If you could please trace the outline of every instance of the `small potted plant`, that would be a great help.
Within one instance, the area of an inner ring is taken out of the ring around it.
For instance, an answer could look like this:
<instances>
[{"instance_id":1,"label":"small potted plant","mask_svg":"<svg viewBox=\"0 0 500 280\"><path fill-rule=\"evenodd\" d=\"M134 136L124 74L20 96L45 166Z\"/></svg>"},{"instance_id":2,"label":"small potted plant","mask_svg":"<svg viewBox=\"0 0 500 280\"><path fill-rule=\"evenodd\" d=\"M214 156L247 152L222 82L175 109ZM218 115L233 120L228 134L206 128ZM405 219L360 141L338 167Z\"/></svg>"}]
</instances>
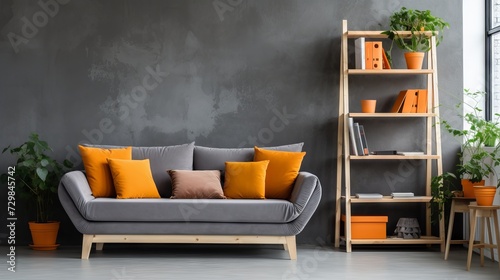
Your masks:
<instances>
[{"instance_id":1,"label":"small potted plant","mask_svg":"<svg viewBox=\"0 0 500 280\"><path fill-rule=\"evenodd\" d=\"M52 250L57 248L56 239L59 226L59 222L52 221L50 218L50 213L53 209L52 204L56 197L57 190L60 179L65 172L72 167L72 163L66 159L62 165L54 159L47 155L47 152L52 151L46 142L39 139L39 137L36 133L32 133L27 141L19 146L12 148L9 146L2 151L2 153L9 152L17 158L12 174L1 174L1 182L7 182L10 176L12 181L16 181L16 192L20 192L21 196L33 203L36 208L36 221L29 222L30 229L32 234L33 243L32 248L38 250ZM45 238L48 233L51 234ZM42 232L42 236L38 235Z\"/></svg>"},{"instance_id":2,"label":"small potted plant","mask_svg":"<svg viewBox=\"0 0 500 280\"><path fill-rule=\"evenodd\" d=\"M495 167L500 165L500 159L498 155L500 151L500 143L496 143L500 136L500 115L496 115L494 120L490 121L485 120L482 116L482 110L478 105L484 93L479 91L473 92L466 90L463 92L475 103L471 104L465 102L461 102L456 105L457 109L466 108L467 112L458 114L469 126L465 128L456 128L450 123L444 120L440 122L451 135L459 137L463 141L462 148L459 154L460 163L457 166L457 172L462 178L462 184L465 197L473 197L476 190L481 191L485 189L484 184L484 179L495 173ZM488 188L488 192L495 194L496 188L500 186L500 179L496 186ZM475 189L474 186L483 186L483 189Z\"/></svg>"},{"instance_id":3,"label":"small potted plant","mask_svg":"<svg viewBox=\"0 0 500 280\"><path fill-rule=\"evenodd\" d=\"M382 32L385 34L401 49L407 51L405 54L408 69L421 69L424 55L431 47L429 34L425 31L430 31L432 35L436 37L436 47L443 40L443 30L449 26L449 24L441 18L435 16L428 10L415 10L402 7L401 9L390 16L389 30ZM390 50L392 50L392 44L388 54L390 58ZM416 57L417 61L413 62Z\"/></svg>"},{"instance_id":4,"label":"small potted plant","mask_svg":"<svg viewBox=\"0 0 500 280\"><path fill-rule=\"evenodd\" d=\"M441 220L443 216L442 214L449 211L450 201L453 196L454 188L454 183L457 179L456 175L450 172L445 172L445 173L435 176L431 180L431 193L432 197L431 201L431 206L437 207L438 213L438 219ZM445 215L446 218L450 215ZM434 219L431 221L436 222ZM432 217L435 217L434 213Z\"/></svg>"}]
</instances>

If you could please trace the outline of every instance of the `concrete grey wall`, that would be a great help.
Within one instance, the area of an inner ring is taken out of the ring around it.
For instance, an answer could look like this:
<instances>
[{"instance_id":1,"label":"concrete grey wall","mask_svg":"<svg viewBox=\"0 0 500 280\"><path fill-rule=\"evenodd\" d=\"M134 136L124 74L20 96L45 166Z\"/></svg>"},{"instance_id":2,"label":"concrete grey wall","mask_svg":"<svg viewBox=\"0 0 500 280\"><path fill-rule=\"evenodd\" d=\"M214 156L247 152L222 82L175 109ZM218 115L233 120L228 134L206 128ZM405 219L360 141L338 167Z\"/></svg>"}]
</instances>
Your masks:
<instances>
[{"instance_id":1,"label":"concrete grey wall","mask_svg":"<svg viewBox=\"0 0 500 280\"><path fill-rule=\"evenodd\" d=\"M460 98L462 83L462 1L384 1L212 0L184 1L68 0L16 1L0 0L0 120L1 128L0 147L20 144L34 130L53 147L56 158L80 162L76 146L80 142L123 145L170 145L195 141L200 145L223 147L270 145L304 142L307 154L301 168L318 175L323 186L323 199L315 215L298 239L299 243L319 244L332 242L335 201L335 189L340 40L342 19L348 19L350 29L386 29L389 14L403 6L430 10L449 21L451 25L438 52L440 94ZM365 96L377 96L380 110L386 109L401 88L408 88L408 83L423 84L422 78L394 78L366 77L354 80L353 110L358 106L355 102ZM419 134L408 130L395 133L394 125L404 128L405 124L378 121L381 129L366 123L371 148L407 147L418 144ZM354 183L377 182L368 186L388 193L387 178L367 179L384 171L386 167L403 168L393 163L384 163L384 167L363 166ZM62 244L80 244L80 236L61 210L57 216L63 223L59 239ZM21 205L18 209L18 243L29 243L29 234L25 222L29 217ZM400 190L411 190L422 170L415 166L402 180ZM444 145L445 169L453 168L458 142ZM0 171L4 172L13 161L9 156L0 155ZM286 116L286 126L278 129L270 123L274 118ZM0 230L0 244L6 244L6 228ZM0 191L0 201L6 201L6 191ZM360 208L359 212L376 212L370 208ZM395 213L395 209L380 209L387 214ZM0 210L0 219L5 221L6 211ZM402 61L395 50L396 63ZM410 213L423 210L410 207Z\"/></svg>"}]
</instances>

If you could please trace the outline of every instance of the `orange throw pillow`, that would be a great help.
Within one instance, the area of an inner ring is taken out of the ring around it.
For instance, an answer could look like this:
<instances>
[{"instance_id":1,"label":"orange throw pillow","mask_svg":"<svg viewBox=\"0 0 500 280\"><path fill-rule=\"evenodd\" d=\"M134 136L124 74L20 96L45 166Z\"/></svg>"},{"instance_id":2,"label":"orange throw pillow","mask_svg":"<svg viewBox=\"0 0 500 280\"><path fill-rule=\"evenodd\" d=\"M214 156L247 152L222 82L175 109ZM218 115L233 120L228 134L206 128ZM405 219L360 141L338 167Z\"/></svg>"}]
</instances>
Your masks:
<instances>
[{"instance_id":1,"label":"orange throw pillow","mask_svg":"<svg viewBox=\"0 0 500 280\"><path fill-rule=\"evenodd\" d=\"M254 161L270 160L266 175L265 197L268 198L285 199L289 199L293 189L293 185L300 169L301 164L306 152L291 152L285 151L267 150L256 147L254 147L255 152L254 155Z\"/></svg>"},{"instance_id":2,"label":"orange throw pillow","mask_svg":"<svg viewBox=\"0 0 500 280\"><path fill-rule=\"evenodd\" d=\"M130 147L113 149L109 149L89 147L79 145L79 150L82 157L84 167L86 172L86 176L90 186L92 193L94 197L115 197L116 195L108 163L106 158L126 159L130 160L132 156L132 148Z\"/></svg>"},{"instance_id":3,"label":"orange throw pillow","mask_svg":"<svg viewBox=\"0 0 500 280\"><path fill-rule=\"evenodd\" d=\"M152 175L149 159L139 160L125 160L108 158L107 160L110 168L117 196L115 197L118 199L143 198L160 198L159 194Z\"/></svg>"},{"instance_id":4,"label":"orange throw pillow","mask_svg":"<svg viewBox=\"0 0 500 280\"><path fill-rule=\"evenodd\" d=\"M265 199L265 189L266 171L269 161L250 162L225 162L225 170L224 195L228 198L239 199L243 198L250 199Z\"/></svg>"}]
</instances>

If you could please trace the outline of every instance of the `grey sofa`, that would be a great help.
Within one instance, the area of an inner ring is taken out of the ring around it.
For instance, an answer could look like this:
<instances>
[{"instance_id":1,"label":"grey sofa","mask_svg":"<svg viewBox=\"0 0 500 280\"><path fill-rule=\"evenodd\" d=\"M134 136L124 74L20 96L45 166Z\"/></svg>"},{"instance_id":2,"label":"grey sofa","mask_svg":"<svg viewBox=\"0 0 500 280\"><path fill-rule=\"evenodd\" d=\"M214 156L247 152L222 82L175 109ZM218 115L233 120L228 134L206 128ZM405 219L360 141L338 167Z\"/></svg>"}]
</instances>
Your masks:
<instances>
[{"instance_id":1,"label":"grey sofa","mask_svg":"<svg viewBox=\"0 0 500 280\"><path fill-rule=\"evenodd\" d=\"M93 242L98 250L102 250L104 243L193 243L282 244L292 260L296 258L295 236L302 231L318 206L321 196L321 186L317 177L311 173L300 171L296 180L293 191L289 200L273 199L169 199L171 192L171 182L166 170L170 169L203 170L224 170L225 161L253 161L253 148L227 149L202 147L191 144L162 147L132 147L132 159L140 159L149 158L154 180L162 198L156 199L131 199L95 198L92 194L84 171L70 171L62 177L59 187L58 193L62 206L78 231L83 234L82 259L88 259ZM302 150L302 143L268 148L276 150L297 151Z\"/></svg>"}]
</instances>

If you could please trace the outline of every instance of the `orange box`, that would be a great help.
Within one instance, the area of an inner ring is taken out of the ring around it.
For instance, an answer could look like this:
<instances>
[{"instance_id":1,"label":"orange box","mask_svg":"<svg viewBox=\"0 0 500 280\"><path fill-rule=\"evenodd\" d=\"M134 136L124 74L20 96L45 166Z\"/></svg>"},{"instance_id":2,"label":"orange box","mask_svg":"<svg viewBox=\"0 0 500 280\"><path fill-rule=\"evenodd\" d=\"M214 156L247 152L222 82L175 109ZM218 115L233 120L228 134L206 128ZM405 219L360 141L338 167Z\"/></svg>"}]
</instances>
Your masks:
<instances>
[{"instance_id":1,"label":"orange box","mask_svg":"<svg viewBox=\"0 0 500 280\"><path fill-rule=\"evenodd\" d=\"M386 224L388 221L388 216L351 216L351 239L387 239L386 228ZM346 222L345 221L346 217L342 214L342 221Z\"/></svg>"}]
</instances>

